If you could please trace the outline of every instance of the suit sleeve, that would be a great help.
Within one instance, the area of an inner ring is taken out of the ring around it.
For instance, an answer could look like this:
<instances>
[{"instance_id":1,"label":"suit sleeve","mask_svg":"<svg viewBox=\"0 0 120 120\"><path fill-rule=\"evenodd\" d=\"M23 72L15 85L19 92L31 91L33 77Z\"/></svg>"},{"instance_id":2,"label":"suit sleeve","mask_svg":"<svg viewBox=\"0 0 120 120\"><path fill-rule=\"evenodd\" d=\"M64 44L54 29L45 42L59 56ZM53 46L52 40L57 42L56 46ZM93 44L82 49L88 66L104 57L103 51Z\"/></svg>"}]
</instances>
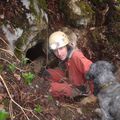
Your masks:
<instances>
[{"instance_id":1,"label":"suit sleeve","mask_svg":"<svg viewBox=\"0 0 120 120\"><path fill-rule=\"evenodd\" d=\"M73 57L74 61L73 59L75 66L76 64L76 67L81 74L83 74L85 80L85 75L86 73L89 69L92 63L92 61L91 61L84 56L82 52L76 52ZM95 92L94 91L94 88L93 81L92 79L89 83L91 93ZM85 81L87 82L86 79Z\"/></svg>"}]
</instances>

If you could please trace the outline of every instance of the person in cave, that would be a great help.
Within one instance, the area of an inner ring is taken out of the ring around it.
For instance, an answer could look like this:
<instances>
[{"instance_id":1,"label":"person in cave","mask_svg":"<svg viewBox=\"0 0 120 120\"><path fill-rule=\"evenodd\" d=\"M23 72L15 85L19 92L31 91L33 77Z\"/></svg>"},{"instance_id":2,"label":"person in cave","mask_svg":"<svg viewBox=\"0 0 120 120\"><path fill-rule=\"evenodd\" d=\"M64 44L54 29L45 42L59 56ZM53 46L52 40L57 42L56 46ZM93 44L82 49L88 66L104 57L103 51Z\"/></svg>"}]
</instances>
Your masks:
<instances>
[{"instance_id":1,"label":"person in cave","mask_svg":"<svg viewBox=\"0 0 120 120\"><path fill-rule=\"evenodd\" d=\"M59 67L54 69L50 68L46 69L42 74L45 78L46 79L50 81L50 90L49 90L53 97L61 97L66 96L64 97L74 98L78 96L88 96L94 93L94 88L93 81L88 82L85 78L85 74L89 69L89 68L92 63L92 61L91 61L84 56L80 49L71 47L69 44L69 40L67 35L63 32L61 31L57 31L53 33L52 33L49 38L49 46L51 50L57 58L58 60L59 58Z\"/></svg>"}]
</instances>

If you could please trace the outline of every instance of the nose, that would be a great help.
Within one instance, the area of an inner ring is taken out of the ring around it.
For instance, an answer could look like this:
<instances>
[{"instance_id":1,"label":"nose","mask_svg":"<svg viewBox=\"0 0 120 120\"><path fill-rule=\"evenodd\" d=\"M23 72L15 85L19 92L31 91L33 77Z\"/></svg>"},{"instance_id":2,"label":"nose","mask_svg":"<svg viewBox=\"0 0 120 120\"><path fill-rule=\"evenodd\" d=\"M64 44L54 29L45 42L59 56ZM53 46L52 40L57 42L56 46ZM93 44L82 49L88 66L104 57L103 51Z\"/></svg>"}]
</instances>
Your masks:
<instances>
[{"instance_id":1,"label":"nose","mask_svg":"<svg viewBox=\"0 0 120 120\"><path fill-rule=\"evenodd\" d=\"M60 49L57 49L57 54L60 55L61 53Z\"/></svg>"}]
</instances>

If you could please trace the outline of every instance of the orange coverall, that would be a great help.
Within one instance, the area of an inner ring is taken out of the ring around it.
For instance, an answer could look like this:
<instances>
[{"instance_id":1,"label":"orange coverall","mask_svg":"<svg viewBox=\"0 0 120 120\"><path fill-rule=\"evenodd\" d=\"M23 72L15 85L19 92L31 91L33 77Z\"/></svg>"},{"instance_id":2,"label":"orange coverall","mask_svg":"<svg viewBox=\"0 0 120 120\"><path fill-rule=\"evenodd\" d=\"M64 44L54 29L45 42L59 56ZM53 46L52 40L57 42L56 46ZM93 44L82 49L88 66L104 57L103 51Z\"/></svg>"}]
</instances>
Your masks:
<instances>
[{"instance_id":1,"label":"orange coverall","mask_svg":"<svg viewBox=\"0 0 120 120\"><path fill-rule=\"evenodd\" d=\"M51 77L47 79L51 81L51 85L50 90L51 94L55 97L59 97L64 96L71 97L72 95L72 91L74 87L80 86L84 85L85 87L87 83L87 80L85 78L85 74L89 69L89 68L92 63L89 59L87 59L79 49L78 49L71 51L71 54L66 62L65 62L67 74L68 74L67 76L67 80L64 80L65 77L66 79L66 73L60 69L49 69L47 70L51 76ZM91 95L93 92L94 88L93 81L92 81L89 83ZM61 82L62 81L64 82Z\"/></svg>"}]
</instances>

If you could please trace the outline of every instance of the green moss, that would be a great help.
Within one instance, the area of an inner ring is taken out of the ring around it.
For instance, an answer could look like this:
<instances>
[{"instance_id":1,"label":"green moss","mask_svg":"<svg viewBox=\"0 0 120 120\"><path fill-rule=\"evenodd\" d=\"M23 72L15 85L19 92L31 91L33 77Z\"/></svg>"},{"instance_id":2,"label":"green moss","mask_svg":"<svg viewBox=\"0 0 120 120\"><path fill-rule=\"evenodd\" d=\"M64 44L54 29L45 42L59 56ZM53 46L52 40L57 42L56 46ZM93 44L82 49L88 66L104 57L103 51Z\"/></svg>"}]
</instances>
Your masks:
<instances>
[{"instance_id":1,"label":"green moss","mask_svg":"<svg viewBox=\"0 0 120 120\"><path fill-rule=\"evenodd\" d=\"M40 9L47 10L47 4L45 0L38 0L36 1L39 8ZM32 12L33 12L35 16L39 16L38 15L35 9L34 3L35 1L34 0L30 0L30 8Z\"/></svg>"},{"instance_id":2,"label":"green moss","mask_svg":"<svg viewBox=\"0 0 120 120\"><path fill-rule=\"evenodd\" d=\"M79 3L79 1L75 4L79 4L78 5L83 12L81 12L85 14L82 16L86 15L84 16L91 15L94 13L94 12L88 3L84 2L85 1L80 1Z\"/></svg>"},{"instance_id":3,"label":"green moss","mask_svg":"<svg viewBox=\"0 0 120 120\"><path fill-rule=\"evenodd\" d=\"M43 10L47 10L47 5L46 0L38 0L38 4Z\"/></svg>"},{"instance_id":4,"label":"green moss","mask_svg":"<svg viewBox=\"0 0 120 120\"><path fill-rule=\"evenodd\" d=\"M30 0L30 9L32 14L35 18L35 23L39 25L41 22L42 13L41 10L38 14L35 8L36 7L34 3L36 1ZM40 11L40 9L47 10L47 5L45 0L37 0L36 3L39 9Z\"/></svg>"},{"instance_id":5,"label":"green moss","mask_svg":"<svg viewBox=\"0 0 120 120\"><path fill-rule=\"evenodd\" d=\"M33 15L35 19L34 20L34 24L39 31L41 24L42 17L41 19L42 16L41 7L43 5L44 8L46 8L46 4L44 0L35 0L37 1L30 0L30 6L31 14ZM25 51L21 51L21 48L24 44L25 46L28 40L28 38L32 33L33 35L31 28L30 27L32 26L28 26L25 30L24 28L24 32L22 36L17 40L16 44L15 53L17 57L21 59L21 55L24 55L25 53ZM39 10L40 10L38 13L35 8L36 7L35 4L37 5ZM35 1L36 3L34 3Z\"/></svg>"},{"instance_id":6,"label":"green moss","mask_svg":"<svg viewBox=\"0 0 120 120\"><path fill-rule=\"evenodd\" d=\"M92 35L95 43L97 43L98 42L100 38L99 32L100 31L96 30L92 32Z\"/></svg>"},{"instance_id":7,"label":"green moss","mask_svg":"<svg viewBox=\"0 0 120 120\"><path fill-rule=\"evenodd\" d=\"M23 53L24 54L25 54L24 51L21 50L21 47L24 45L26 45L28 38L29 34L28 30L27 32L23 33L23 35L18 39L16 43L16 47L14 51L17 57L20 59L23 57L21 57Z\"/></svg>"},{"instance_id":8,"label":"green moss","mask_svg":"<svg viewBox=\"0 0 120 120\"><path fill-rule=\"evenodd\" d=\"M34 7L34 1L32 0L30 0L30 9L32 13L36 16L37 16L37 13Z\"/></svg>"}]
</instances>

